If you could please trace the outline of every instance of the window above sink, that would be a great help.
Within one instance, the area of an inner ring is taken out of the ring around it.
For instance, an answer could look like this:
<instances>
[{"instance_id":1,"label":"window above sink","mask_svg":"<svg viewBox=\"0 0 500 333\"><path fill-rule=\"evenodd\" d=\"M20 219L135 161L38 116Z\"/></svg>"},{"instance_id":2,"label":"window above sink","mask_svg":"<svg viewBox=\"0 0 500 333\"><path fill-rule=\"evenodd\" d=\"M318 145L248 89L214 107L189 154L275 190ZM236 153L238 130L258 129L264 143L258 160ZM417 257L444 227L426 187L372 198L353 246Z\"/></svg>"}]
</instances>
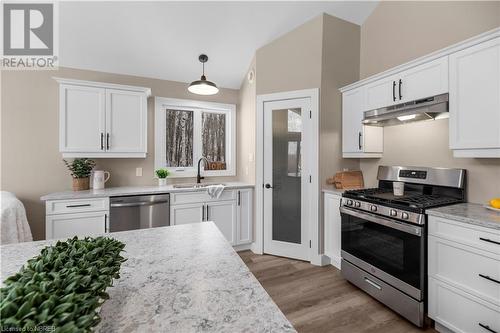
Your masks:
<instances>
[{"instance_id":1,"label":"window above sink","mask_svg":"<svg viewBox=\"0 0 500 333\"><path fill-rule=\"evenodd\" d=\"M203 176L235 176L235 164L236 156L235 147L236 113L234 104L226 104L156 97L155 102L155 169L166 168L171 172L171 177L195 177L197 172L197 162L204 155L210 162L207 169L202 162Z\"/></svg>"}]
</instances>

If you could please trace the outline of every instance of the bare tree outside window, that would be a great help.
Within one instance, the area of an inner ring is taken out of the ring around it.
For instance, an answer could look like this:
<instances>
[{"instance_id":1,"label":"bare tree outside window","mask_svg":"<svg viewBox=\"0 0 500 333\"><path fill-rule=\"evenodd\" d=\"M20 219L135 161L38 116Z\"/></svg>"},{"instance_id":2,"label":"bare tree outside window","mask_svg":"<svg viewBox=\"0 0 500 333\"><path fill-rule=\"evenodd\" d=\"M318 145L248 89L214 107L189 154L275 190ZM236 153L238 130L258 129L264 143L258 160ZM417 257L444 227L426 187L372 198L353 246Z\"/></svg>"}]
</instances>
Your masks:
<instances>
[{"instance_id":1,"label":"bare tree outside window","mask_svg":"<svg viewBox=\"0 0 500 333\"><path fill-rule=\"evenodd\" d=\"M193 167L193 138L194 116L192 111L174 110L166 110L166 167Z\"/></svg>"},{"instance_id":2,"label":"bare tree outside window","mask_svg":"<svg viewBox=\"0 0 500 333\"><path fill-rule=\"evenodd\" d=\"M224 170L226 169L226 115L221 113L202 112L202 154L211 162L211 169Z\"/></svg>"}]
</instances>

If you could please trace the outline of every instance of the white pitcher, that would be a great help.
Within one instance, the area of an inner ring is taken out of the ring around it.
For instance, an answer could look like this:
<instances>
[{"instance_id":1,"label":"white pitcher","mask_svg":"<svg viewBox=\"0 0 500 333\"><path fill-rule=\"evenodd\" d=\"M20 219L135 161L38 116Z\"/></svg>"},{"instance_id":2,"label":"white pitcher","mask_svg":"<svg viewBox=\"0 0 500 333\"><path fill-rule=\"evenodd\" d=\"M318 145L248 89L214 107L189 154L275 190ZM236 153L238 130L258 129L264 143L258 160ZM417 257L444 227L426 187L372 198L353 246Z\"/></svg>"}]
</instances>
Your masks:
<instances>
[{"instance_id":1,"label":"white pitcher","mask_svg":"<svg viewBox=\"0 0 500 333\"><path fill-rule=\"evenodd\" d=\"M94 170L93 173L92 179L93 189L104 189L105 185L105 182L109 180L111 174L107 171L99 170Z\"/></svg>"}]
</instances>

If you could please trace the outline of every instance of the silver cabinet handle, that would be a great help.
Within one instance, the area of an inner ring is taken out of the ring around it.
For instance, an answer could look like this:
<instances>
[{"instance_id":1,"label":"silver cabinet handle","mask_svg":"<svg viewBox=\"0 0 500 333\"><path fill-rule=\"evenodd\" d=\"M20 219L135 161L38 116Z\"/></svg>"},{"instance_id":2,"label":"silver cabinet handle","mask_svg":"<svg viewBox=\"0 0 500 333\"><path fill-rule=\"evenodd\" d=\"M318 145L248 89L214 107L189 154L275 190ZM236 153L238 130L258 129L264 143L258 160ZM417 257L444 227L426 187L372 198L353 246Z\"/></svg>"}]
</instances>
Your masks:
<instances>
[{"instance_id":1,"label":"silver cabinet handle","mask_svg":"<svg viewBox=\"0 0 500 333\"><path fill-rule=\"evenodd\" d=\"M106 149L109 150L110 148L110 135L108 132L106 135Z\"/></svg>"},{"instance_id":2,"label":"silver cabinet handle","mask_svg":"<svg viewBox=\"0 0 500 333\"><path fill-rule=\"evenodd\" d=\"M370 284L370 285L379 290L382 290L382 287L369 279L365 277L364 279L366 283Z\"/></svg>"},{"instance_id":3,"label":"silver cabinet handle","mask_svg":"<svg viewBox=\"0 0 500 333\"><path fill-rule=\"evenodd\" d=\"M208 222L209 218L209 207L207 203L206 208L206 219Z\"/></svg>"},{"instance_id":4,"label":"silver cabinet handle","mask_svg":"<svg viewBox=\"0 0 500 333\"><path fill-rule=\"evenodd\" d=\"M202 208L202 221L205 221L205 205L203 205Z\"/></svg>"}]
</instances>

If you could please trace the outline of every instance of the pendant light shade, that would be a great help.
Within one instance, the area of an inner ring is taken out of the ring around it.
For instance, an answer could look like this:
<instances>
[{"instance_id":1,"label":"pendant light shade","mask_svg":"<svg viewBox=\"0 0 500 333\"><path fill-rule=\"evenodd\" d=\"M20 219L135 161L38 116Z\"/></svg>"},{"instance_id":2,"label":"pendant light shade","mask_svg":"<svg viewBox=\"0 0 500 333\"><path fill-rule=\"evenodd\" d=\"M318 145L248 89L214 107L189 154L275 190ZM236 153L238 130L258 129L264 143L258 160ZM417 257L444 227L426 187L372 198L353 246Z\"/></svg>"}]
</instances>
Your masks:
<instances>
[{"instance_id":1,"label":"pendant light shade","mask_svg":"<svg viewBox=\"0 0 500 333\"><path fill-rule=\"evenodd\" d=\"M208 61L208 57L204 54L199 55L199 61L202 63L203 69L202 75L200 79L192 82L188 87L188 91L195 94L202 95L212 95L217 94L219 90L216 85L216 84L212 82L207 80L204 74L204 64Z\"/></svg>"}]
</instances>

